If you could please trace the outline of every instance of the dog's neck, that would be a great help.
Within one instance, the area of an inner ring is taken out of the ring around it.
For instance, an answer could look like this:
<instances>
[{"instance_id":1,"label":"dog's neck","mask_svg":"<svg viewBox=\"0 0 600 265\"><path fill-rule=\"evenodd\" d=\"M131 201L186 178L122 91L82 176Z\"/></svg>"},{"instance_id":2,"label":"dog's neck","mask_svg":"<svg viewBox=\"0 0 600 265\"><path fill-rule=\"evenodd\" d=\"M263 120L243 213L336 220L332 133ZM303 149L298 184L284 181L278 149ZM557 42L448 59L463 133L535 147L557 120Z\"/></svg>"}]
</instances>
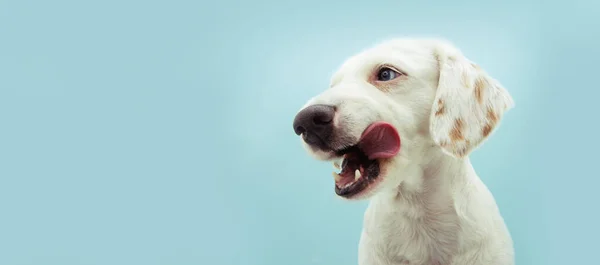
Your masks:
<instances>
[{"instance_id":1,"label":"dog's neck","mask_svg":"<svg viewBox=\"0 0 600 265\"><path fill-rule=\"evenodd\" d=\"M405 214L411 215L416 218L423 218L432 213L438 213L442 210L451 209L454 199L454 188L458 186L462 183L468 182L470 178L476 177L475 173L468 158L458 159L442 152L440 148L436 146L432 146L425 151L420 163L414 163L411 171L396 189L380 193L373 198L375 203L386 205L394 211L401 207L406 210Z\"/></svg>"}]
</instances>

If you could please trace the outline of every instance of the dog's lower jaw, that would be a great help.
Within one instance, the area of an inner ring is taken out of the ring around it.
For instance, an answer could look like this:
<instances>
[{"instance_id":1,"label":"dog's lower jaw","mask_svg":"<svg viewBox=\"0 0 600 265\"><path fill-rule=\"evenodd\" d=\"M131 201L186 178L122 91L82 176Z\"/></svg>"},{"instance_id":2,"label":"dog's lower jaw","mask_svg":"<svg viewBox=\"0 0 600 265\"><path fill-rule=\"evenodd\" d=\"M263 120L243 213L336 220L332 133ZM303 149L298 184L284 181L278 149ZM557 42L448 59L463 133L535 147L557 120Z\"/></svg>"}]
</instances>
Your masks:
<instances>
[{"instance_id":1,"label":"dog's lower jaw","mask_svg":"<svg viewBox=\"0 0 600 265\"><path fill-rule=\"evenodd\" d=\"M455 265L512 264L512 242L492 196L476 174L468 159L458 159L436 152L426 156L431 160L421 164L422 172L420 177L403 182L395 191L382 191L372 197L368 208L365 214L363 232L360 243L359 265L392 264L432 264Z\"/></svg>"}]
</instances>

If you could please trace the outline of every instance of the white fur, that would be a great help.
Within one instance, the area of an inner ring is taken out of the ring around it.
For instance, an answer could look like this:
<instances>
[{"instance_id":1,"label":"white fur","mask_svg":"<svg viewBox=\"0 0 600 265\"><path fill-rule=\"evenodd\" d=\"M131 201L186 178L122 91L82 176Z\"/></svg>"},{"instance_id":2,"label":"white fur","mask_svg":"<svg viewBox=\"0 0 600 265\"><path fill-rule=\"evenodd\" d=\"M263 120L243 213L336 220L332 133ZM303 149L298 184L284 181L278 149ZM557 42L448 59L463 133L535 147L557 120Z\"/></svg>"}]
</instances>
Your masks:
<instances>
[{"instance_id":1,"label":"white fur","mask_svg":"<svg viewBox=\"0 0 600 265\"><path fill-rule=\"evenodd\" d=\"M305 105L324 104L336 106L335 129L345 133L345 140L331 142L333 148L338 149L354 144L368 125L376 121L385 121L394 125L398 131L402 141L400 153L392 159L381 161L382 171L379 181L363 193L351 199L371 199L365 215L358 255L359 265L387 265L398 264L429 265L514 265L512 241L492 195L477 175L468 158L468 154L487 139L497 126L504 113L513 106L512 98L499 83L470 61L448 42L434 39L399 39L382 43L348 59L333 77L330 88L312 99ZM383 63L407 74L388 82L377 81L372 78ZM315 150L305 144L310 154L321 160L335 160L334 154Z\"/></svg>"}]
</instances>

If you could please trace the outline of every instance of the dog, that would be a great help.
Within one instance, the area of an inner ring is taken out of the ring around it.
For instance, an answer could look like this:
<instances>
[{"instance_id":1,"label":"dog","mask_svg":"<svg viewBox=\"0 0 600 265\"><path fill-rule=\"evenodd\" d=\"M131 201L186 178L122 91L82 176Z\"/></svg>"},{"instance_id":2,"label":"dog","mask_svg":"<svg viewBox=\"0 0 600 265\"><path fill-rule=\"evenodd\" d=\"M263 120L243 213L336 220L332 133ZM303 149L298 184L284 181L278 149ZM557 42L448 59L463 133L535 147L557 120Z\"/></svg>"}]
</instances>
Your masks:
<instances>
[{"instance_id":1,"label":"dog","mask_svg":"<svg viewBox=\"0 0 600 265\"><path fill-rule=\"evenodd\" d=\"M358 265L510 265L514 264L513 242L493 196L472 167L468 155L493 134L506 112L514 107L514 101L506 89L479 66L470 60L449 41L441 39L415 39L401 38L381 42L347 59L332 77L329 87L306 103L295 116L293 126L307 152L316 159L331 162L338 172L333 172L336 195L348 200L369 199L369 205L364 215L363 226L358 249Z\"/></svg>"}]
</instances>

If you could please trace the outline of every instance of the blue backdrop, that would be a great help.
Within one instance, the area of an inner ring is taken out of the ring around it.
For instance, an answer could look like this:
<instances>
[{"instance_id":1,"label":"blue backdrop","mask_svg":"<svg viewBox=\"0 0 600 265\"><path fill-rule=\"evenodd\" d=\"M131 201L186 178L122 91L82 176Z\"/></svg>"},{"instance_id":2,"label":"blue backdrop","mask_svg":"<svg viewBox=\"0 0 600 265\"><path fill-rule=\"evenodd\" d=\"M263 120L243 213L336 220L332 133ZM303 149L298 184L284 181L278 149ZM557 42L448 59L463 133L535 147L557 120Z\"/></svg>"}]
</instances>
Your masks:
<instances>
[{"instance_id":1,"label":"blue backdrop","mask_svg":"<svg viewBox=\"0 0 600 265\"><path fill-rule=\"evenodd\" d=\"M599 5L577 0L565 2L479 1L304 1L286 2L271 0L247 1L92 1L58 0L52 1L0 0L0 265L120 265L145 264L260 265L355 264L365 202L347 203L334 197L330 165L312 160L303 150L291 127L293 116L308 98L325 89L334 70L349 56L381 40L397 36L428 36L448 38L507 87L517 103L493 138L471 157L476 169L495 196L515 240L517 264L589 264L597 259L599 179L598 168L598 62L600 58Z\"/></svg>"}]
</instances>

